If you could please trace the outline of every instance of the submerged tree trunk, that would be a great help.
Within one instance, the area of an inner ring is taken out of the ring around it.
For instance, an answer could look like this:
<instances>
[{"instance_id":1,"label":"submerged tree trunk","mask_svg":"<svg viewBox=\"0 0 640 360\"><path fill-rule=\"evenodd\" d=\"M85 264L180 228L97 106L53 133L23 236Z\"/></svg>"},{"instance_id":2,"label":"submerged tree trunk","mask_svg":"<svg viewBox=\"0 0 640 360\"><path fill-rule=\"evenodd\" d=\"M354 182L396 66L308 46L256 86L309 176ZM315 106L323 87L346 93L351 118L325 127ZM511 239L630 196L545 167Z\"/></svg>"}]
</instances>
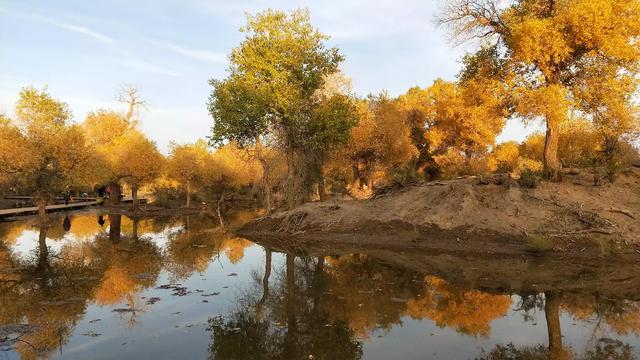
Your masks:
<instances>
[{"instance_id":1,"label":"submerged tree trunk","mask_svg":"<svg viewBox=\"0 0 640 360\"><path fill-rule=\"evenodd\" d=\"M558 294L551 292L545 292L545 314L547 325L549 349L549 360L562 360L566 359L566 354L563 348L562 339L560 317L560 304L561 300Z\"/></svg>"},{"instance_id":2,"label":"submerged tree trunk","mask_svg":"<svg viewBox=\"0 0 640 360\"><path fill-rule=\"evenodd\" d=\"M120 238L121 230L121 215L117 214L109 214L109 239L114 243L119 242Z\"/></svg>"},{"instance_id":3,"label":"submerged tree trunk","mask_svg":"<svg viewBox=\"0 0 640 360\"><path fill-rule=\"evenodd\" d=\"M554 121L547 120L547 126L544 146L543 159L544 166L543 173L544 178L553 181L561 181L560 164L558 157L558 149L559 125Z\"/></svg>"}]
</instances>

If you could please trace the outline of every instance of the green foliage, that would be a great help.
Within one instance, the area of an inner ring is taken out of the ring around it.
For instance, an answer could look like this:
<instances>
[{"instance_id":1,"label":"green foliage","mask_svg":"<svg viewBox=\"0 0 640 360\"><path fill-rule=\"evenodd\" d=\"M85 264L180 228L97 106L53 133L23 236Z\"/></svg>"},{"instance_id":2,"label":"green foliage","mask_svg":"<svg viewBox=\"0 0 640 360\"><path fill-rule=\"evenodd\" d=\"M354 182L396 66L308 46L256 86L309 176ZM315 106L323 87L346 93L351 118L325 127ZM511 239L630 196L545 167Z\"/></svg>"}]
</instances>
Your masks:
<instances>
[{"instance_id":1,"label":"green foliage","mask_svg":"<svg viewBox=\"0 0 640 360\"><path fill-rule=\"evenodd\" d=\"M355 106L349 96L343 94L319 95L327 78L338 71L338 66L343 60L337 49L324 46L328 36L318 31L311 24L308 10L296 10L289 13L271 10L266 10L254 16L248 15L246 26L241 29L246 35L244 40L230 55L229 76L223 80L211 80L212 91L208 106L213 122L212 133L209 139L212 145L220 146L231 140L243 147L255 144L258 139L263 139L281 149L287 154L290 171L290 193L296 197L308 191L312 182L310 177L318 177L329 150L348 141L350 128L355 124Z\"/></svg>"},{"instance_id":2,"label":"green foliage","mask_svg":"<svg viewBox=\"0 0 640 360\"><path fill-rule=\"evenodd\" d=\"M527 169L525 169L520 175L518 182L519 183L521 187L528 188L535 188L538 186L541 179L540 173L536 171L532 171Z\"/></svg>"}]
</instances>

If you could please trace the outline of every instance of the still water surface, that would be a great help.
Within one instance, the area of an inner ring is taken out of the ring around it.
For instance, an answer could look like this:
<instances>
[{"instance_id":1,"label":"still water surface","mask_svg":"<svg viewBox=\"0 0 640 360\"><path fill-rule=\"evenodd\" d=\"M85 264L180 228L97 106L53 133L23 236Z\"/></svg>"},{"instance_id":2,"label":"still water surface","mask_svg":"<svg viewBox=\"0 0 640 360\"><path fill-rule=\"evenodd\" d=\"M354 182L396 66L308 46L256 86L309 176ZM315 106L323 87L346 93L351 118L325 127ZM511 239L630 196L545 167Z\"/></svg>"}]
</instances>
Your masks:
<instances>
[{"instance_id":1,"label":"still water surface","mask_svg":"<svg viewBox=\"0 0 640 360\"><path fill-rule=\"evenodd\" d=\"M634 359L640 355L640 302L599 296L597 290L576 295L558 291L521 295L457 287L443 278L416 272L363 254L313 257L275 252L217 229L215 220L198 216L134 221L123 216L85 212L52 217L54 225L40 230L32 219L0 224L0 359L62 358L67 359L206 359L516 359L529 358ZM251 214L239 214L235 221L245 221Z\"/></svg>"}]
</instances>

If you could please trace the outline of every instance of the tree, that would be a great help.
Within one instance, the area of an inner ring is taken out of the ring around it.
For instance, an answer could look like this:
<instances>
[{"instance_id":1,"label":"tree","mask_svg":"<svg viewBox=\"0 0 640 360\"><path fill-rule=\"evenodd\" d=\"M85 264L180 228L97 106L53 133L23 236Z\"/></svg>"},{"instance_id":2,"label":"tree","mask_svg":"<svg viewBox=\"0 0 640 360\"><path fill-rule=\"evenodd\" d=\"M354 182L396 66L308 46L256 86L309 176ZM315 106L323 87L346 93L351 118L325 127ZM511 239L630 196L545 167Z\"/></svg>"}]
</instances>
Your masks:
<instances>
[{"instance_id":1,"label":"tree","mask_svg":"<svg viewBox=\"0 0 640 360\"><path fill-rule=\"evenodd\" d=\"M135 124L128 121L120 114L116 112L107 110L97 110L99 111L89 113L83 124L83 127L87 141L94 150L97 158L94 174L97 184L109 184L111 189L110 202L113 206L119 204L121 191L120 181L126 174L118 173L120 157L118 151L122 149L121 144L125 142L131 131L135 131Z\"/></svg>"},{"instance_id":2,"label":"tree","mask_svg":"<svg viewBox=\"0 0 640 360\"><path fill-rule=\"evenodd\" d=\"M191 196L193 189L204 184L205 180L209 177L213 159L205 141L200 140L193 144L186 144L182 145L176 144L171 144L171 153L167 162L167 172L170 177L176 179L185 187L186 197L186 206L191 207Z\"/></svg>"},{"instance_id":3,"label":"tree","mask_svg":"<svg viewBox=\"0 0 640 360\"><path fill-rule=\"evenodd\" d=\"M142 100L140 96L137 88L131 85L126 85L121 88L117 97L117 101L127 105L127 111L123 117L124 121L133 126L137 125L137 121L134 117L137 110L141 107L146 107L146 101Z\"/></svg>"},{"instance_id":4,"label":"tree","mask_svg":"<svg viewBox=\"0 0 640 360\"><path fill-rule=\"evenodd\" d=\"M241 146L253 145L262 138L282 149L287 158L288 169L287 188L287 202L290 207L298 205L308 198L313 170L318 164L313 158L309 159L309 155L345 141L352 123L347 111L338 111L329 119L317 116L321 112L321 102L315 94L323 86L326 77L336 72L343 59L336 48L326 48L325 41L329 38L311 26L308 10L296 10L288 14L272 10L267 10L254 16L248 16L247 25L241 30L246 33L245 40L230 54L229 76L223 80L214 80L210 82L213 88L209 102L209 111L214 121L210 141L215 145L221 145L228 141L235 141ZM337 105L338 101L334 101L331 106Z\"/></svg>"},{"instance_id":5,"label":"tree","mask_svg":"<svg viewBox=\"0 0 640 360\"><path fill-rule=\"evenodd\" d=\"M85 143L85 139L79 126L70 123L71 114L66 104L51 97L45 90L38 90L32 87L28 87L21 90L16 107L16 118L13 122L4 118L0 123L0 170L5 178L20 183L24 189L34 194L37 199L38 210L41 221L45 219L46 207L58 193L67 189L84 170L87 165L90 152Z\"/></svg>"},{"instance_id":6,"label":"tree","mask_svg":"<svg viewBox=\"0 0 640 360\"><path fill-rule=\"evenodd\" d=\"M468 170L472 161L479 155L485 154L503 128L505 121L503 110L503 99L498 95L501 91L500 86L495 87L469 80L458 83L447 82L442 80L437 80L428 88L425 108L426 112L425 137L428 144L430 156L433 160L431 173L450 175L454 175L462 169Z\"/></svg>"},{"instance_id":7,"label":"tree","mask_svg":"<svg viewBox=\"0 0 640 360\"><path fill-rule=\"evenodd\" d=\"M527 119L542 118L546 124L544 152L544 176L553 180L560 179L560 162L557 157L559 128L571 110L579 110L591 115L596 114L599 109L592 104L573 101L580 97L575 86L581 84L580 93L593 93L598 91L597 82L584 82L593 69L607 77L637 74L640 57L640 43L634 40L640 35L640 7L636 0L578 0L568 1L546 0L511 0L506 7L499 7L499 0L460 0L451 3L440 21L451 26L453 34L463 39L480 39L495 46L501 68L515 73L512 84L517 93L515 106L511 110Z\"/></svg>"},{"instance_id":8,"label":"tree","mask_svg":"<svg viewBox=\"0 0 640 360\"><path fill-rule=\"evenodd\" d=\"M133 209L137 209L138 199L138 189L142 186L150 182L159 176L162 170L164 161L164 157L157 149L155 143L146 138L143 134L137 131L130 131L123 141L116 146L116 159L115 164L116 173L121 175L127 181L131 188L133 201Z\"/></svg>"},{"instance_id":9,"label":"tree","mask_svg":"<svg viewBox=\"0 0 640 360\"><path fill-rule=\"evenodd\" d=\"M389 171L405 163L417 154L416 148L412 143L410 129L406 124L404 114L386 94L360 101L358 105L358 124L351 131L349 142L343 147L337 150L333 156L334 160L334 166L352 170L352 178L351 191L356 192L362 190L366 184L367 193L372 190L376 170Z\"/></svg>"}]
</instances>

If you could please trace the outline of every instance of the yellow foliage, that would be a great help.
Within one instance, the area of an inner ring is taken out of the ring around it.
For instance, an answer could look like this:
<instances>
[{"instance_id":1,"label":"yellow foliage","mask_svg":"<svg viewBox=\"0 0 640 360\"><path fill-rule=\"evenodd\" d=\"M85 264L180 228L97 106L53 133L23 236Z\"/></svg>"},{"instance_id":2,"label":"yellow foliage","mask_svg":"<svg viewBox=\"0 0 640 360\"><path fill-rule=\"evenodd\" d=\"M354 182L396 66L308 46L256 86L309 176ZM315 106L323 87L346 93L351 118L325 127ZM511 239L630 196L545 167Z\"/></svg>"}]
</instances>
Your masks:
<instances>
[{"instance_id":1,"label":"yellow foliage","mask_svg":"<svg viewBox=\"0 0 640 360\"><path fill-rule=\"evenodd\" d=\"M488 337L490 333L492 321L507 314L512 301L509 296L488 294L477 290L465 290L450 284L439 278L429 276L425 280L426 292L420 299L413 299L407 302L407 314L415 319L427 318L433 320L438 326L453 328L462 333L470 335Z\"/></svg>"},{"instance_id":2,"label":"yellow foliage","mask_svg":"<svg viewBox=\"0 0 640 360\"><path fill-rule=\"evenodd\" d=\"M258 182L261 178L262 174L262 170L257 159L249 155L247 151L239 147L234 143L230 143L220 148L213 153L214 168L213 175L215 181L222 182L234 188L238 188Z\"/></svg>"},{"instance_id":3,"label":"yellow foliage","mask_svg":"<svg viewBox=\"0 0 640 360\"><path fill-rule=\"evenodd\" d=\"M494 148L489 156L488 162L490 171L502 173L511 173L517 166L520 155L518 142L513 141L512 141L499 144Z\"/></svg>"}]
</instances>

